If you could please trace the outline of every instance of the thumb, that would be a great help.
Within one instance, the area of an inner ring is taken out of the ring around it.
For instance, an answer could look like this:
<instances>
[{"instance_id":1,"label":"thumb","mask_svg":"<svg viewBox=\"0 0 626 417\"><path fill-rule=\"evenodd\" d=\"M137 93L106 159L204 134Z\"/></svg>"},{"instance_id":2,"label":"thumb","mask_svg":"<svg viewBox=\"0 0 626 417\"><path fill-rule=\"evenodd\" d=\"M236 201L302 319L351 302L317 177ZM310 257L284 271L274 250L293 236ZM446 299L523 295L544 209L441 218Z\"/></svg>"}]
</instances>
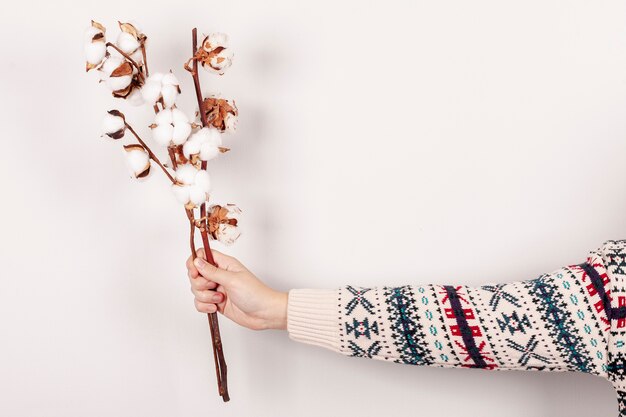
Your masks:
<instances>
[{"instance_id":1,"label":"thumb","mask_svg":"<svg viewBox=\"0 0 626 417\"><path fill-rule=\"evenodd\" d=\"M227 282L232 276L233 272L228 271L217 267L209 263L201 257L197 257L194 261L194 264L198 270L201 275L208 280L215 282L219 284L223 284Z\"/></svg>"}]
</instances>

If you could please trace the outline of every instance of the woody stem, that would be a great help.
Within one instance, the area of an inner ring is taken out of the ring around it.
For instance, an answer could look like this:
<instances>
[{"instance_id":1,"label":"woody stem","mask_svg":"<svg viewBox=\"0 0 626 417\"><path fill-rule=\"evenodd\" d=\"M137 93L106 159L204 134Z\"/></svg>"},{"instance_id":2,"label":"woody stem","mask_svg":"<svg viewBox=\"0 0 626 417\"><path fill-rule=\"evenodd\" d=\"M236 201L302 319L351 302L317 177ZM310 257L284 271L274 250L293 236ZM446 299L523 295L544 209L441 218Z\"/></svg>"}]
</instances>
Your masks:
<instances>
[{"instance_id":1,"label":"woody stem","mask_svg":"<svg viewBox=\"0 0 626 417\"><path fill-rule=\"evenodd\" d=\"M208 318L213 344L213 352L219 393L225 403L230 400L227 382L227 368L223 352L223 348L220 334L218 318L216 313L209 313ZM195 58L197 51L197 28L192 29L192 74L201 120L204 127L209 126L203 106L203 100L198 73L198 64ZM217 265L212 255L207 232L208 228L206 217L206 206L204 202L200 207L200 218L206 218L201 222L202 226L200 229L206 260L215 266ZM206 170L207 166L207 162L202 160L201 169Z\"/></svg>"}]
</instances>

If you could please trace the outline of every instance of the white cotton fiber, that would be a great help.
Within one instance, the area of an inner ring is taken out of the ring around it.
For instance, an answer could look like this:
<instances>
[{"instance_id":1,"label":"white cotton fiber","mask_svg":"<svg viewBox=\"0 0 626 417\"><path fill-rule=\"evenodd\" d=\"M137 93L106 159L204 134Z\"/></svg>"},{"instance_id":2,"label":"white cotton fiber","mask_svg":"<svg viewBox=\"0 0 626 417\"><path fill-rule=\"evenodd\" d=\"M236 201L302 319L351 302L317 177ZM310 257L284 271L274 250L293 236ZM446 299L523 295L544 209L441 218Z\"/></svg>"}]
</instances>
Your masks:
<instances>
[{"instance_id":1,"label":"white cotton fiber","mask_svg":"<svg viewBox=\"0 0 626 417\"><path fill-rule=\"evenodd\" d=\"M90 26L85 30L84 35L84 39L85 43L91 43L93 39L93 37L97 35L97 34L101 34L103 32L101 30L93 26Z\"/></svg>"},{"instance_id":2,"label":"white cotton fiber","mask_svg":"<svg viewBox=\"0 0 626 417\"><path fill-rule=\"evenodd\" d=\"M201 160L206 161L213 159L218 156L220 152L218 147L212 144L208 143L205 143L201 145L201 146L199 155Z\"/></svg>"},{"instance_id":3,"label":"white cotton fiber","mask_svg":"<svg viewBox=\"0 0 626 417\"><path fill-rule=\"evenodd\" d=\"M104 58L106 54L106 46L104 42L90 42L85 45L84 52L85 50L85 56L86 60L89 64L96 65L100 64Z\"/></svg>"},{"instance_id":4,"label":"white cotton fiber","mask_svg":"<svg viewBox=\"0 0 626 417\"><path fill-rule=\"evenodd\" d=\"M154 76L150 76L144 85L141 90L142 95L146 103L153 105L157 102L160 97L161 91L161 85L160 81L156 81L151 78Z\"/></svg>"},{"instance_id":5,"label":"white cotton fiber","mask_svg":"<svg viewBox=\"0 0 626 417\"><path fill-rule=\"evenodd\" d=\"M174 131L173 129L172 139L171 139L174 144L179 145L184 144L190 133L192 129L190 123L186 123L180 124L174 124Z\"/></svg>"},{"instance_id":6,"label":"white cotton fiber","mask_svg":"<svg viewBox=\"0 0 626 417\"><path fill-rule=\"evenodd\" d=\"M140 89L134 88L133 90L126 99L126 101L130 103L133 106L139 106L145 103Z\"/></svg>"},{"instance_id":7,"label":"white cotton fiber","mask_svg":"<svg viewBox=\"0 0 626 417\"><path fill-rule=\"evenodd\" d=\"M123 64L124 61L120 58L116 56L110 55L104 62L100 69L103 72L107 75L109 75L116 69Z\"/></svg>"},{"instance_id":8,"label":"white cotton fiber","mask_svg":"<svg viewBox=\"0 0 626 417\"><path fill-rule=\"evenodd\" d=\"M172 118L172 122L175 124L180 124L189 123L189 119L185 113L179 109L175 108L171 110Z\"/></svg>"},{"instance_id":9,"label":"white cotton fiber","mask_svg":"<svg viewBox=\"0 0 626 417\"><path fill-rule=\"evenodd\" d=\"M195 180L195 185L199 187L204 191L208 193L210 191L211 187L210 177L207 171L203 170L199 170L196 175Z\"/></svg>"},{"instance_id":10,"label":"white cotton fiber","mask_svg":"<svg viewBox=\"0 0 626 417\"><path fill-rule=\"evenodd\" d=\"M155 124L160 125L165 124L169 124L173 123L174 120L173 115L173 110L171 109L163 109L157 113L154 120Z\"/></svg>"},{"instance_id":11,"label":"white cotton fiber","mask_svg":"<svg viewBox=\"0 0 626 417\"><path fill-rule=\"evenodd\" d=\"M105 134L111 134L119 131L125 129L125 123L123 118L119 116L113 115L109 113L106 113L103 119L102 128L102 132Z\"/></svg>"},{"instance_id":12,"label":"white cotton fiber","mask_svg":"<svg viewBox=\"0 0 626 417\"><path fill-rule=\"evenodd\" d=\"M196 205L199 205L206 201L207 195L205 191L196 185L191 185L193 186L189 186L189 197L190 201Z\"/></svg>"},{"instance_id":13,"label":"white cotton fiber","mask_svg":"<svg viewBox=\"0 0 626 417\"><path fill-rule=\"evenodd\" d=\"M106 80L106 84L109 89L113 91L117 91L122 90L129 86L132 80L132 75L125 75L118 77L108 77Z\"/></svg>"},{"instance_id":14,"label":"white cotton fiber","mask_svg":"<svg viewBox=\"0 0 626 417\"><path fill-rule=\"evenodd\" d=\"M168 108L172 107L175 103L178 96L178 87L175 85L163 85L161 88L161 95L163 102L164 107Z\"/></svg>"},{"instance_id":15,"label":"white cotton fiber","mask_svg":"<svg viewBox=\"0 0 626 417\"><path fill-rule=\"evenodd\" d=\"M177 200L182 204L186 204L189 200L189 187L187 186L172 185L172 191L174 194Z\"/></svg>"},{"instance_id":16,"label":"white cotton fiber","mask_svg":"<svg viewBox=\"0 0 626 417\"><path fill-rule=\"evenodd\" d=\"M183 151L186 157L192 155L199 154L200 160L207 161L213 159L220 154L219 147L222 143L222 137L220 132L214 128L204 127L189 137L188 141L183 145Z\"/></svg>"},{"instance_id":17,"label":"white cotton fiber","mask_svg":"<svg viewBox=\"0 0 626 417\"><path fill-rule=\"evenodd\" d=\"M161 81L164 86L169 85L175 86L179 86L179 83L175 75L171 72L170 72L166 74L165 74L162 79Z\"/></svg>"},{"instance_id":18,"label":"white cotton fiber","mask_svg":"<svg viewBox=\"0 0 626 417\"><path fill-rule=\"evenodd\" d=\"M176 179L181 182L187 185L194 184L196 174L198 170L197 168L190 164L185 164L183 165L179 165L176 171Z\"/></svg>"},{"instance_id":19,"label":"white cotton fiber","mask_svg":"<svg viewBox=\"0 0 626 417\"><path fill-rule=\"evenodd\" d=\"M163 124L159 125L152 129L152 135L154 139L159 145L164 146L168 146L172 138L174 127L170 124Z\"/></svg>"},{"instance_id":20,"label":"white cotton fiber","mask_svg":"<svg viewBox=\"0 0 626 417\"><path fill-rule=\"evenodd\" d=\"M152 105L161 99L164 106L168 108L173 106L178 96L178 82L172 73L162 74L164 73L154 73L147 79L142 91L143 96L146 101Z\"/></svg>"},{"instance_id":21,"label":"white cotton fiber","mask_svg":"<svg viewBox=\"0 0 626 417\"><path fill-rule=\"evenodd\" d=\"M200 143L197 141L192 141L190 138L188 141L184 143L183 148L183 153L186 158L188 158L192 155L194 155L200 152Z\"/></svg>"},{"instance_id":22,"label":"white cotton fiber","mask_svg":"<svg viewBox=\"0 0 626 417\"><path fill-rule=\"evenodd\" d=\"M126 157L127 165L132 174L136 176L144 172L149 165L149 155L143 150L135 149L125 152Z\"/></svg>"},{"instance_id":23,"label":"white cotton fiber","mask_svg":"<svg viewBox=\"0 0 626 417\"><path fill-rule=\"evenodd\" d=\"M140 44L135 37L129 33L123 31L119 33L116 43L119 48L126 54L131 54L137 50L140 46Z\"/></svg>"}]
</instances>

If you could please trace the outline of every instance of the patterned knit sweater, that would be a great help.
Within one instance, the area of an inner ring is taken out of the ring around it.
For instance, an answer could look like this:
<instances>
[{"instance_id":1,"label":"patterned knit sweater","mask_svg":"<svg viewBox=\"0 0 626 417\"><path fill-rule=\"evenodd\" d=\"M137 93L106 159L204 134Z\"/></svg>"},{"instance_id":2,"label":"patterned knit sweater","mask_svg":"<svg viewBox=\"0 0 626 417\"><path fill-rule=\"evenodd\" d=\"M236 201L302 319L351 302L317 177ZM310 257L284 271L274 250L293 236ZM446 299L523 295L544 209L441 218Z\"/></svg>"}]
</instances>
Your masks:
<instances>
[{"instance_id":1,"label":"patterned knit sweater","mask_svg":"<svg viewBox=\"0 0 626 417\"><path fill-rule=\"evenodd\" d=\"M417 285L371 288L348 286L335 290L294 289L289 292L288 329L291 339L324 347L349 356L363 357L414 365L477 368L499 370L573 371L595 374L611 381L617 393L619 416L626 416L626 240L610 240L589 254L585 262L567 266L532 280L470 287L458 285Z\"/></svg>"}]
</instances>

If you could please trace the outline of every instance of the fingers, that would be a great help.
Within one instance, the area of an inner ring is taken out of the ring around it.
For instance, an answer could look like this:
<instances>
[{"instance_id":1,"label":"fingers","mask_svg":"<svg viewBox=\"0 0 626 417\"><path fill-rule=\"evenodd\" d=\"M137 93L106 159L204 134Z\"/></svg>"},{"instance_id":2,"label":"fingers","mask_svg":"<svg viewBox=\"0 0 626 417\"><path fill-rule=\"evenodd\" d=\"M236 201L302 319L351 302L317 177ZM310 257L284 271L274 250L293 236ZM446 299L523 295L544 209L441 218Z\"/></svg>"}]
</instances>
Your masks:
<instances>
[{"instance_id":1,"label":"fingers","mask_svg":"<svg viewBox=\"0 0 626 417\"><path fill-rule=\"evenodd\" d=\"M202 303L211 303L215 304L224 301L225 295L221 292L210 290L198 291L200 290L191 289L194 295L196 300Z\"/></svg>"},{"instance_id":2,"label":"fingers","mask_svg":"<svg viewBox=\"0 0 626 417\"><path fill-rule=\"evenodd\" d=\"M196 291L213 290L217 287L218 284L212 281L209 281L204 278L200 276L200 277L195 278L191 279L190 280L192 291Z\"/></svg>"},{"instance_id":3,"label":"fingers","mask_svg":"<svg viewBox=\"0 0 626 417\"><path fill-rule=\"evenodd\" d=\"M214 304L209 303L205 303L199 302L197 299L193 301L197 310L198 311L202 313L213 313L217 312L217 306Z\"/></svg>"},{"instance_id":4,"label":"fingers","mask_svg":"<svg viewBox=\"0 0 626 417\"><path fill-rule=\"evenodd\" d=\"M221 267L217 267L209 263L201 257L197 257L193 263L196 268L200 274L207 280L215 282L219 284L224 284L230 279L234 278L235 274L234 272L223 269Z\"/></svg>"},{"instance_id":5,"label":"fingers","mask_svg":"<svg viewBox=\"0 0 626 417\"><path fill-rule=\"evenodd\" d=\"M245 267L235 258L224 254L216 250L212 249L211 250L212 255L215 262L219 268L227 271L238 272L245 270ZM193 258L190 256L187 260L186 265L188 272L188 276L191 278L196 278L199 274L197 267L194 265ZM205 252L203 248L196 251L196 256L202 259L206 260Z\"/></svg>"}]
</instances>

